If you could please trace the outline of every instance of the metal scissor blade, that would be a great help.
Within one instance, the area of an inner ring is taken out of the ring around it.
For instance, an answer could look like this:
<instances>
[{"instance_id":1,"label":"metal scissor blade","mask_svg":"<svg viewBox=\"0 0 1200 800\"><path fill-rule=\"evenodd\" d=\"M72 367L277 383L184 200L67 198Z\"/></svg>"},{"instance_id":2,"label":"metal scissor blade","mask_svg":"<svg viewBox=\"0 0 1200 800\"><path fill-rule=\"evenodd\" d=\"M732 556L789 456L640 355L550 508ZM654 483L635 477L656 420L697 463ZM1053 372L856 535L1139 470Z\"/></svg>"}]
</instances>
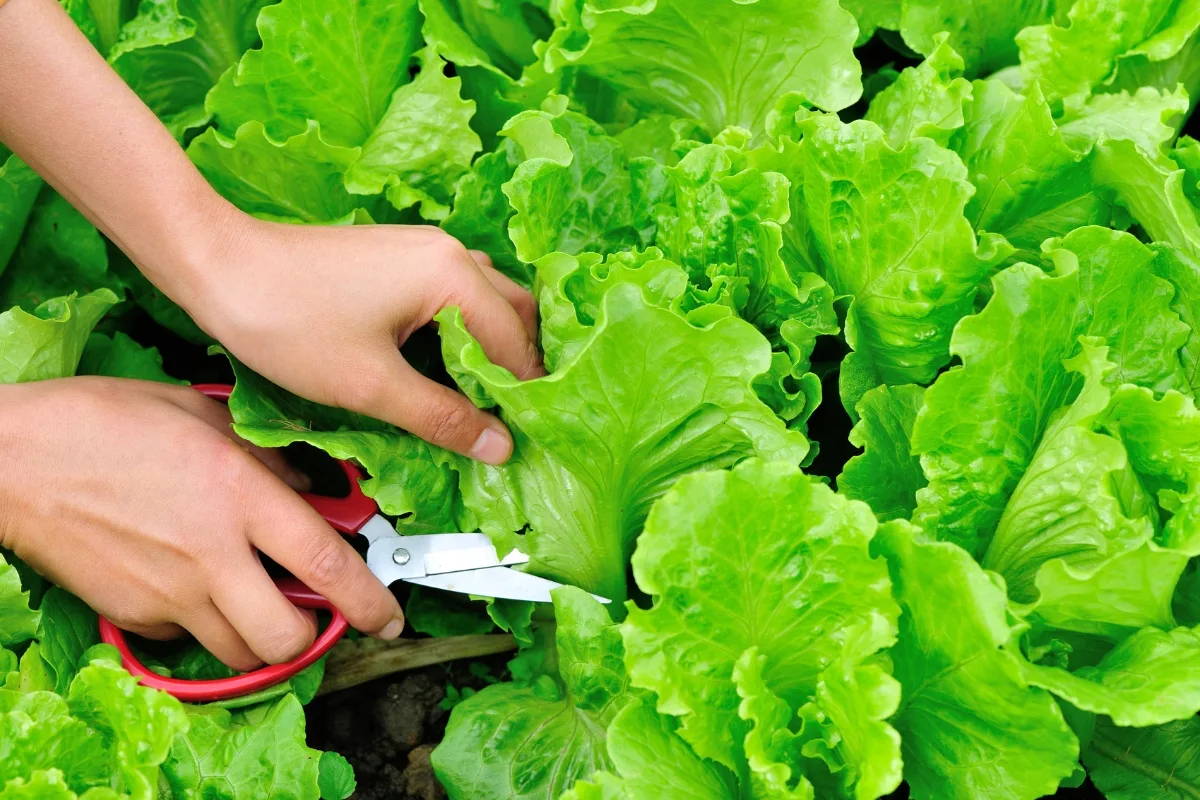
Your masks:
<instances>
[{"instance_id":1,"label":"metal scissor blade","mask_svg":"<svg viewBox=\"0 0 1200 800\"><path fill-rule=\"evenodd\" d=\"M502 566L497 566L480 569L431 575L425 577L405 578L408 582L428 587L485 597L544 602L552 602L550 591L564 584ZM602 603L610 603L608 599L592 595Z\"/></svg>"},{"instance_id":2,"label":"metal scissor blade","mask_svg":"<svg viewBox=\"0 0 1200 800\"><path fill-rule=\"evenodd\" d=\"M526 563L530 557L515 550L499 558L489 536L481 533L445 533L401 536L383 526L389 525L381 516L382 523L362 530L371 542L367 555L367 563L372 572L387 586L400 579L414 584L485 597L545 602L551 602L550 591L563 584L512 569L506 565ZM602 603L609 603L608 599L592 595Z\"/></svg>"},{"instance_id":3,"label":"metal scissor blade","mask_svg":"<svg viewBox=\"0 0 1200 800\"><path fill-rule=\"evenodd\" d=\"M503 558L499 558L488 536L481 533L449 533L400 536L393 532L376 531L367 554L368 567L386 584L399 580L424 577L433 574L470 570L528 562L528 557L514 550Z\"/></svg>"},{"instance_id":4,"label":"metal scissor blade","mask_svg":"<svg viewBox=\"0 0 1200 800\"><path fill-rule=\"evenodd\" d=\"M489 540L481 546L427 553L424 558L424 566L426 574L430 575L468 570L475 570L493 566L504 566L529 562L529 557L514 549L502 559L497 560L497 551Z\"/></svg>"}]
</instances>

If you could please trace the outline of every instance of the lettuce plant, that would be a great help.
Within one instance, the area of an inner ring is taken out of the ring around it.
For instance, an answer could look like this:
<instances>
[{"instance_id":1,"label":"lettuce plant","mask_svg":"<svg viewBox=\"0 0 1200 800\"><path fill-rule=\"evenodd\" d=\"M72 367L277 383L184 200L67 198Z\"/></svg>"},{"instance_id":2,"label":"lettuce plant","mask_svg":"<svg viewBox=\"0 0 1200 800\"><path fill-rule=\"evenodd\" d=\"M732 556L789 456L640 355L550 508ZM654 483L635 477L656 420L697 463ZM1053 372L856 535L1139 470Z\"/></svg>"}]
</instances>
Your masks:
<instances>
[{"instance_id":1,"label":"lettuce plant","mask_svg":"<svg viewBox=\"0 0 1200 800\"><path fill-rule=\"evenodd\" d=\"M547 376L524 382L489 360L453 306L404 347L412 364L502 417L514 434L514 458L494 468L437 449L390 425L292 396L226 355L18 157L0 148L0 383L86 374L180 382L232 375L235 430L260 446L306 444L364 467L363 488L403 532L480 531L531 556L527 569L566 584L545 607L422 591L405 598L412 628L434 636L510 630L521 647L502 680L458 699L431 762L450 798L802 800L821 798L1038 798L1085 784L1115 800L1200 795L1200 411L1200 146L1186 127L1200 84L1200 3L1193 0L813 0L355 0L147 0L141 4L74 0L63 3L94 45L172 130L213 187L249 214L295 224L433 223L477 249L536 296ZM0 798L340 798L355 790L346 761L306 747L303 708L320 683L322 666L234 707L186 706L137 685L96 640L94 613L7 553L0 556ZM159 669L195 677L224 673L208 653L186 645L163 656Z\"/></svg>"}]
</instances>

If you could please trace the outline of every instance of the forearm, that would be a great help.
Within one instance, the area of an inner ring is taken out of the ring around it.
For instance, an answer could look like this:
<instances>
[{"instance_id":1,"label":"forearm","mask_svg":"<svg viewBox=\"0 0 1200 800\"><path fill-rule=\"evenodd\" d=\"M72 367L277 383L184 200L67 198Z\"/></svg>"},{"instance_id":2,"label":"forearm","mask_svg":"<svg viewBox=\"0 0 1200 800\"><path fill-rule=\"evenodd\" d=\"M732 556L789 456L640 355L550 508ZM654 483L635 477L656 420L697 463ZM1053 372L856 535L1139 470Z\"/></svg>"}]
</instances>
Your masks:
<instances>
[{"instance_id":1,"label":"forearm","mask_svg":"<svg viewBox=\"0 0 1200 800\"><path fill-rule=\"evenodd\" d=\"M196 284L204 280L202 265L212 263L211 251L222 243L214 242L237 212L213 191L163 125L98 54L55 0L10 0L0 6L0 140L22 158L133 259L146 276L177 302L198 293Z\"/></svg>"}]
</instances>

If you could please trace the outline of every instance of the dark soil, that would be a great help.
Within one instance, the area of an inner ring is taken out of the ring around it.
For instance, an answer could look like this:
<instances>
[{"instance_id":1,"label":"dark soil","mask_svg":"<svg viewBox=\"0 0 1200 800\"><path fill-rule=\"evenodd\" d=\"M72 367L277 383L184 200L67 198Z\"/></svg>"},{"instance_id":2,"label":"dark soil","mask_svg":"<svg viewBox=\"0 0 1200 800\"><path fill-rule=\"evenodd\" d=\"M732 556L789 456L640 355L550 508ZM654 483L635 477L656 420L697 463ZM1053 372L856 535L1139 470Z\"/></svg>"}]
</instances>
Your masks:
<instances>
[{"instance_id":1,"label":"dark soil","mask_svg":"<svg viewBox=\"0 0 1200 800\"><path fill-rule=\"evenodd\" d=\"M448 684L458 688L482 689L488 683L477 666L473 675L466 660L427 667L399 674L314 700L307 709L307 741L312 748L337 751L354 767L357 781L355 800L444 800L447 795L435 778L430 761L431 751L442 739L450 711L441 707ZM512 653L477 659L494 678L507 678L506 665Z\"/></svg>"}]
</instances>

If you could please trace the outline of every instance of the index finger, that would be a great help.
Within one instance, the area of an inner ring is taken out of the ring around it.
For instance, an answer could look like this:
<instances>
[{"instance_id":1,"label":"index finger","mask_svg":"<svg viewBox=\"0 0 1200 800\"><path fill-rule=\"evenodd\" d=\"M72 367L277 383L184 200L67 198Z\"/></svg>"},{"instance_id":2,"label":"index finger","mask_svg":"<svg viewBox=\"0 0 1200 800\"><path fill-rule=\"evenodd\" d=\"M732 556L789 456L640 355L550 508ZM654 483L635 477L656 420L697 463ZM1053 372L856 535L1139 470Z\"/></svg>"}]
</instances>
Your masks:
<instances>
[{"instance_id":1,"label":"index finger","mask_svg":"<svg viewBox=\"0 0 1200 800\"><path fill-rule=\"evenodd\" d=\"M528 328L518 312L486 276L474 259L464 249L461 261L456 264L454 279L448 281L443 306L459 305L466 328L479 342L489 359L508 370L521 380L528 380L546 375L535 337Z\"/></svg>"},{"instance_id":2,"label":"index finger","mask_svg":"<svg viewBox=\"0 0 1200 800\"><path fill-rule=\"evenodd\" d=\"M298 495L277 480L272 482L271 497L264 498L256 505L261 511L249 522L251 544L273 559L342 612L354 628L382 639L394 639L403 631L404 619L399 604L389 589L380 582L354 548Z\"/></svg>"}]
</instances>

